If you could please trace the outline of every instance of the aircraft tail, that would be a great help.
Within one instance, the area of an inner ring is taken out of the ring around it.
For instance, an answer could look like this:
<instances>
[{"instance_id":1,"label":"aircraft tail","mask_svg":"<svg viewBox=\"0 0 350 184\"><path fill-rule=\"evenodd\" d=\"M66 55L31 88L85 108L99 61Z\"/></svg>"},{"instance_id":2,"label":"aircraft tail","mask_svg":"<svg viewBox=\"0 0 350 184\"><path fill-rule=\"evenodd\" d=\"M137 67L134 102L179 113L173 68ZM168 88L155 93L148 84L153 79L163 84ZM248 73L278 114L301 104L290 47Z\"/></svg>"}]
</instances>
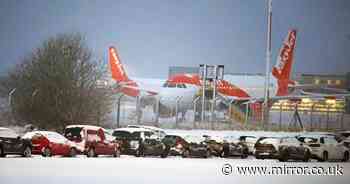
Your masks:
<instances>
[{"instance_id":1,"label":"aircraft tail","mask_svg":"<svg viewBox=\"0 0 350 184\"><path fill-rule=\"evenodd\" d=\"M283 96L288 94L288 86L289 84L293 84L293 80L290 80L290 76L292 68L293 63L295 46L296 42L296 36L297 30L293 29L289 31L287 36L283 44L278 56L276 65L273 67L272 71L272 75L277 79L278 85L277 96Z\"/></svg>"},{"instance_id":2,"label":"aircraft tail","mask_svg":"<svg viewBox=\"0 0 350 184\"><path fill-rule=\"evenodd\" d=\"M129 79L120 60L117 50L115 47L109 47L109 59L110 67L112 75L112 78L116 80L118 82L128 82L129 80Z\"/></svg>"}]
</instances>

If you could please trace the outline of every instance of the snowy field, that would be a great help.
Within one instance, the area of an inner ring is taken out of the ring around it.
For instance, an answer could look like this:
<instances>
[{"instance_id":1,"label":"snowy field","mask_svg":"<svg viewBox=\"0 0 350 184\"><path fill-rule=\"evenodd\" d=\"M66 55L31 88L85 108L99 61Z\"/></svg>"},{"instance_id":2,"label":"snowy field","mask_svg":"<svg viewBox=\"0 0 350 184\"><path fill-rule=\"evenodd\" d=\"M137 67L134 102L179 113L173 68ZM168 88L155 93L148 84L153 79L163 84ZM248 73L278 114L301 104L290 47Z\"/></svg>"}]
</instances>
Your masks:
<instances>
[{"instance_id":1,"label":"snowy field","mask_svg":"<svg viewBox=\"0 0 350 184\"><path fill-rule=\"evenodd\" d=\"M344 163L339 162L323 163L312 161L307 163L295 162L288 162L282 163L275 160L257 160L252 157L245 159L228 159L212 157L208 159L169 157L164 159L151 157L143 158L139 158L123 155L119 158L108 157L88 158L81 156L74 158L61 158L57 157L49 158L44 158L40 156L33 156L33 158L23 158L12 156L0 159L0 184L25 183L27 184L50 183L60 184L65 183L82 183L86 184L95 183L101 184L108 183L118 184L119 183L153 183L151 184L186 183L216 184L233 183L267 183L271 184L276 183L282 184L309 183L325 184L334 183L349 183L350 179L350 162ZM224 175L222 172L223 165L228 163L234 166L266 166L270 167L275 166L309 166L307 167L321 166L325 167L338 165L343 167L343 176L292 176L288 175L280 176L261 176L241 175L234 171L229 175Z\"/></svg>"}]
</instances>

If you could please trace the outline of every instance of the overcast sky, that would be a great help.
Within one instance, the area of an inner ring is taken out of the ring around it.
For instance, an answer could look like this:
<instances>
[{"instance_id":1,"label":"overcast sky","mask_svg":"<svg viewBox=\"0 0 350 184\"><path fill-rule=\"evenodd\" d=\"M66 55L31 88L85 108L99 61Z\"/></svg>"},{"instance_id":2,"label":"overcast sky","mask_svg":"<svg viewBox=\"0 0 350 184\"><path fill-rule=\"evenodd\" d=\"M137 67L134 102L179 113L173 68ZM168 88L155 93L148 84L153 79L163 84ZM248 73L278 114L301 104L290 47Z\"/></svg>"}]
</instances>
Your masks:
<instances>
[{"instance_id":1,"label":"overcast sky","mask_svg":"<svg viewBox=\"0 0 350 184\"><path fill-rule=\"evenodd\" d=\"M112 45L117 47L123 63L131 76L166 78L169 66L197 66L201 63L216 64L225 64L226 71L246 73L264 73L267 24L265 0L157 0L137 1L129 0L119 1L115 0L107 1L80 1L66 0L48 1L0 0L0 72L3 74L28 54L44 40L58 33L73 32L80 32L86 35L89 46L93 49L96 58L102 59L107 63L107 48ZM290 28L298 28L295 58L294 73L315 73L338 74L350 71L350 0L273 0L272 32L273 66L281 44Z\"/></svg>"}]
</instances>

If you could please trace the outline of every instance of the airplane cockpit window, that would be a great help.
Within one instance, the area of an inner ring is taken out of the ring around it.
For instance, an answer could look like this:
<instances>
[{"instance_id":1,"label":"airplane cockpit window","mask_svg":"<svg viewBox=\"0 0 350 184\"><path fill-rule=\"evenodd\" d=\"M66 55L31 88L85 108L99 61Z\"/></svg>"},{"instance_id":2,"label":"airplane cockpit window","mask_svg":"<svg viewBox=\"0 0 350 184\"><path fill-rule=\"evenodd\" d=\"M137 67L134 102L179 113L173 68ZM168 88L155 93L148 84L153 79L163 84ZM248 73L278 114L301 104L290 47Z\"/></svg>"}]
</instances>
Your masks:
<instances>
[{"instance_id":1,"label":"airplane cockpit window","mask_svg":"<svg viewBox=\"0 0 350 184\"><path fill-rule=\"evenodd\" d=\"M186 85L184 84L177 84L177 88L186 88Z\"/></svg>"},{"instance_id":2,"label":"airplane cockpit window","mask_svg":"<svg viewBox=\"0 0 350 184\"><path fill-rule=\"evenodd\" d=\"M163 84L163 87L166 88L186 88L188 87L184 84L176 84L167 82Z\"/></svg>"}]
</instances>

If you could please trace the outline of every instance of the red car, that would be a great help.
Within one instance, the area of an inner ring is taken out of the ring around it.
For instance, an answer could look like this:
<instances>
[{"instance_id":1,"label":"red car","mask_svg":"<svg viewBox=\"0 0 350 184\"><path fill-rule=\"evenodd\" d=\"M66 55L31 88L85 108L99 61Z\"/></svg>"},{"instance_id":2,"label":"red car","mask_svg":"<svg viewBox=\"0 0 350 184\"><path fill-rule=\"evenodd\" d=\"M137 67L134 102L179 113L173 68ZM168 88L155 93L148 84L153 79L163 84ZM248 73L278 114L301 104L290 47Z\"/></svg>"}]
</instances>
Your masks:
<instances>
[{"instance_id":1,"label":"red car","mask_svg":"<svg viewBox=\"0 0 350 184\"><path fill-rule=\"evenodd\" d=\"M99 155L112 155L115 157L119 157L120 155L120 147L118 143L110 139L108 135L104 133L106 132L105 131L102 127L87 125L70 125L65 128L64 135L67 139L74 142L80 146L83 150L83 153L87 155L89 157L96 157Z\"/></svg>"},{"instance_id":2,"label":"red car","mask_svg":"<svg viewBox=\"0 0 350 184\"><path fill-rule=\"evenodd\" d=\"M49 157L54 155L58 155L74 157L78 153L82 151L78 146L77 144L71 141L70 141L60 134L56 132L48 131L34 131L26 134L23 137L27 139L30 139L32 143L32 154L41 154L46 157Z\"/></svg>"}]
</instances>

